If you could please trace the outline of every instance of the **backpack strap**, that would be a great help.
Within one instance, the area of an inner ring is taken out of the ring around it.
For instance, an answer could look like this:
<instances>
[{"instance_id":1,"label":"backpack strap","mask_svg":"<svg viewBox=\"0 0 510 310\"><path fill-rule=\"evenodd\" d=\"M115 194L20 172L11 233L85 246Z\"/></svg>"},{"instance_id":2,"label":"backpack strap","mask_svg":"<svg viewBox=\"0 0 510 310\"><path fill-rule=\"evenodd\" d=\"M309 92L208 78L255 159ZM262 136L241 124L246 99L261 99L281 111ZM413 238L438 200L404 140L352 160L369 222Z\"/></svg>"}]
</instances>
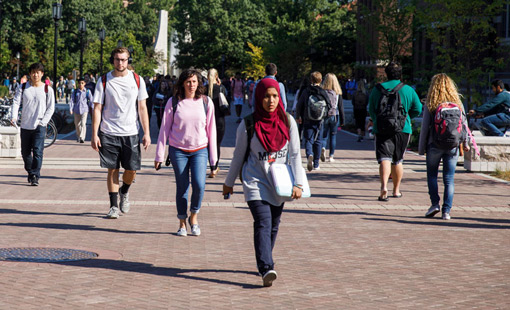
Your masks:
<instances>
[{"instance_id":1,"label":"backpack strap","mask_svg":"<svg viewBox=\"0 0 510 310\"><path fill-rule=\"evenodd\" d=\"M137 73L133 72L133 74L138 90L140 87L140 77Z\"/></svg>"},{"instance_id":2,"label":"backpack strap","mask_svg":"<svg viewBox=\"0 0 510 310\"><path fill-rule=\"evenodd\" d=\"M20 103L20 107L21 107L23 103L23 99L24 91L26 87L26 82L22 84L21 97Z\"/></svg>"}]
</instances>

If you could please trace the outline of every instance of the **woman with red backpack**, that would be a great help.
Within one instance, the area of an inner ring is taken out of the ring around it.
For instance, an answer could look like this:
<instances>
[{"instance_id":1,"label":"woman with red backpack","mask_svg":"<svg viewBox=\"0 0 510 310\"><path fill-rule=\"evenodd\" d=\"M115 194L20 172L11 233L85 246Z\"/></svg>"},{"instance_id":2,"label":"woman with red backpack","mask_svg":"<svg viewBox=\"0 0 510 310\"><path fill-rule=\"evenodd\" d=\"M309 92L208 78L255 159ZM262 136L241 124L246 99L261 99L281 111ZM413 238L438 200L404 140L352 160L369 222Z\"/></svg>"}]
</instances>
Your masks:
<instances>
[{"instance_id":1,"label":"woman with red backpack","mask_svg":"<svg viewBox=\"0 0 510 310\"><path fill-rule=\"evenodd\" d=\"M432 217L440 211L442 211L442 219L449 220L453 201L454 191L454 178L455 170L459 155L459 147L466 151L470 150L465 132L467 127L467 122L463 106L456 85L453 80L444 73L433 75L424 107L422 123L419 142L419 154L426 154L427 177L428 189L431 202L431 206L425 214L426 217ZM440 208L440 197L438 193L438 171L441 160L443 161L443 176L444 190L442 210Z\"/></svg>"}]
</instances>

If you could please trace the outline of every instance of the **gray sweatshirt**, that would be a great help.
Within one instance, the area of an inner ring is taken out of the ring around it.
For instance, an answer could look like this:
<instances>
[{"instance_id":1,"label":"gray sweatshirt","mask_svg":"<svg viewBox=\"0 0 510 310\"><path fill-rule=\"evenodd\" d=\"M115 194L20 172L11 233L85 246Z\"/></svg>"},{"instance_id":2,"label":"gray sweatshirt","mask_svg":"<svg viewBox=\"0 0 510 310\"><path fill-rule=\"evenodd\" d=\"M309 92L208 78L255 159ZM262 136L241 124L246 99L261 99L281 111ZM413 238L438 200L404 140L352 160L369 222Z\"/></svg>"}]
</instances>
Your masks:
<instances>
[{"instance_id":1,"label":"gray sweatshirt","mask_svg":"<svg viewBox=\"0 0 510 310\"><path fill-rule=\"evenodd\" d=\"M245 197L245 201L259 200L263 200L273 205L280 205L286 201L293 200L289 197L281 197L277 195L273 181L269 171L270 164L268 158L275 158L275 163L287 163L291 166L295 179L295 184L303 184L304 171L302 167L300 152L300 143L298 129L294 119L290 117L291 121L290 132L290 139L280 151L270 153L265 150L261 144L255 131L250 144L250 153L246 163L243 163L248 139L244 121L240 123L237 130L236 137L236 144L230 168L224 184L230 187L233 187L240 170L242 169L243 185L243 189Z\"/></svg>"},{"instance_id":2,"label":"gray sweatshirt","mask_svg":"<svg viewBox=\"0 0 510 310\"><path fill-rule=\"evenodd\" d=\"M50 120L54 112L55 104L54 93L51 87L48 85L48 93L45 92L45 85L38 87L31 86L27 81L25 89L23 92L23 97L21 121L21 129L33 130L40 126L46 126ZM13 102L12 114L11 118L15 121L17 121L19 108L20 108L22 88L20 85L17 90L14 97Z\"/></svg>"}]
</instances>

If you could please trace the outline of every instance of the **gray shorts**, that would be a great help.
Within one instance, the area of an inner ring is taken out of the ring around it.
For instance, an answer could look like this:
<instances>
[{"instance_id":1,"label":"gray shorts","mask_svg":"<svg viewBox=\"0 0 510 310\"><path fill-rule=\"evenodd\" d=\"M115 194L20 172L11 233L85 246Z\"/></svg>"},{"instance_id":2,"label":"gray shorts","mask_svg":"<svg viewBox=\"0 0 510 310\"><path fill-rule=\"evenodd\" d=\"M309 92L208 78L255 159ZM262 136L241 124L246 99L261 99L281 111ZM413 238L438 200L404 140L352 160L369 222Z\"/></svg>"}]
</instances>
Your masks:
<instances>
[{"instance_id":1,"label":"gray shorts","mask_svg":"<svg viewBox=\"0 0 510 310\"><path fill-rule=\"evenodd\" d=\"M141 164L141 152L139 140L139 135L125 136L114 136L105 134L100 131L99 136L101 147L99 148L100 160L100 164L102 168L115 169L119 169L121 165L126 170L140 170Z\"/></svg>"}]
</instances>

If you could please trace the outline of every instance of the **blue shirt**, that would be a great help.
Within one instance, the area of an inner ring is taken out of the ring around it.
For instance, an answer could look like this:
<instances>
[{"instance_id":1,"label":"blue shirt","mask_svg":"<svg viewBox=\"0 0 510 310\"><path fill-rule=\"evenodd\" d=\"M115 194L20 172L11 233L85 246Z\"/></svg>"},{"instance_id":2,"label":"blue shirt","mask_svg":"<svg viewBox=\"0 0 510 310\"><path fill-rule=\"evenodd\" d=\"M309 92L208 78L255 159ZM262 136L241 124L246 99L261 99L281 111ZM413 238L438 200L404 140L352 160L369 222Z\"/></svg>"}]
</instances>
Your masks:
<instances>
[{"instance_id":1,"label":"blue shirt","mask_svg":"<svg viewBox=\"0 0 510 310\"><path fill-rule=\"evenodd\" d=\"M80 114L80 115L88 112L89 110L89 106L92 107L92 97L90 91L91 90L85 89L82 91L79 89L75 89L77 90L74 90L71 97L70 106L70 111L71 111L76 114Z\"/></svg>"}]
</instances>

